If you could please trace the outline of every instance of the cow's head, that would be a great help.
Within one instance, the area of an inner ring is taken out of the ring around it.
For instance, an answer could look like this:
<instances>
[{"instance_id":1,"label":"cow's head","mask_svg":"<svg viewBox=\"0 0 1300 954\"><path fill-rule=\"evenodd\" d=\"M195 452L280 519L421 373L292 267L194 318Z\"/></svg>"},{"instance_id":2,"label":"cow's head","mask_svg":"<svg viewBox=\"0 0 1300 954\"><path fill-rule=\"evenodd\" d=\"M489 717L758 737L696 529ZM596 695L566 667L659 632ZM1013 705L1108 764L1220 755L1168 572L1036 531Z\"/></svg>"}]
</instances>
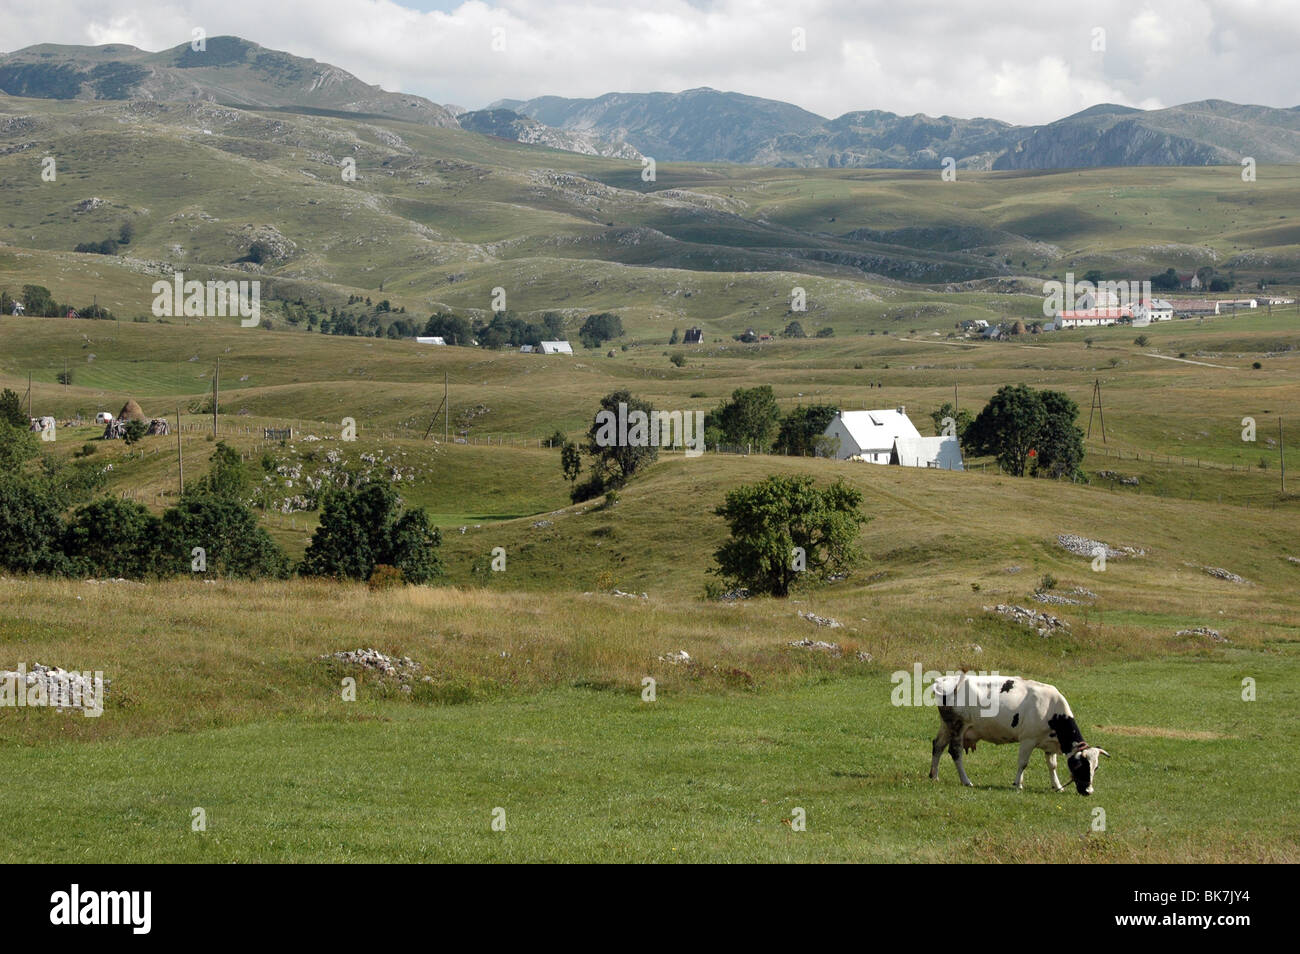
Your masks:
<instances>
[{"instance_id":1,"label":"cow's head","mask_svg":"<svg viewBox=\"0 0 1300 954\"><path fill-rule=\"evenodd\" d=\"M1068 770L1080 795L1091 795L1093 791L1093 783L1098 767L1100 756L1111 757L1104 749L1079 741L1067 759Z\"/></svg>"}]
</instances>

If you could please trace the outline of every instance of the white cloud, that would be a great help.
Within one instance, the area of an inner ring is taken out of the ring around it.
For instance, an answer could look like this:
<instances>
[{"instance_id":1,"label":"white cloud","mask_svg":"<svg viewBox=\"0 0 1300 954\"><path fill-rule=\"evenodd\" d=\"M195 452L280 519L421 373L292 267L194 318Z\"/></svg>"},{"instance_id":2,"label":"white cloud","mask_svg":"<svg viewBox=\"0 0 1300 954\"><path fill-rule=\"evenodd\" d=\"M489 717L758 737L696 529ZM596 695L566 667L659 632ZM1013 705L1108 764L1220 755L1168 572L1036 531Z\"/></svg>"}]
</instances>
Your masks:
<instances>
[{"instance_id":1,"label":"white cloud","mask_svg":"<svg viewBox=\"0 0 1300 954\"><path fill-rule=\"evenodd\" d=\"M181 0L158 4L121 0L20 0L0 8L0 33L9 49L36 43L129 43L152 51L188 42L195 26L211 35L232 34L342 67L373 83L475 108L502 97L593 96L612 91L679 90L703 85L784 100L830 117L854 109L993 117L1015 122L1046 122L1101 102L1148 106L1215 97L1283 107L1300 104L1300 76L1291 64L1300 39L1300 5L1282 0L1101 0L1085 7L1016 0L978 3L949 0L807 0L784 7L752 0L717 0L704 4L670 0L634 5L625 0L475 0L427 12L389 0ZM807 51L791 50L791 29L806 29ZM492 27L504 27L507 50L492 52ZM1106 29L1105 53L1090 49L1095 26Z\"/></svg>"}]
</instances>

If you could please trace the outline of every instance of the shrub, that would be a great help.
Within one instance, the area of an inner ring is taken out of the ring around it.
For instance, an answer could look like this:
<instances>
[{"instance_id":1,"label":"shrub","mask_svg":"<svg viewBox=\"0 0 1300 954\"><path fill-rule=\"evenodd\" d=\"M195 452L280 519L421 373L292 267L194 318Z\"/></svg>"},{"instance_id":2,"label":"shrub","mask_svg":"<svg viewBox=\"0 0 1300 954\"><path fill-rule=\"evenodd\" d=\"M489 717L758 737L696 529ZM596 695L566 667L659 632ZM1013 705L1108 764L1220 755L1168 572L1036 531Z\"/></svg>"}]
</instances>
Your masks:
<instances>
[{"instance_id":1,"label":"shrub","mask_svg":"<svg viewBox=\"0 0 1300 954\"><path fill-rule=\"evenodd\" d=\"M190 573L193 547L203 547L208 572L246 578L264 577L283 578L289 575L289 560L260 525L253 512L239 502L210 496L195 496L184 499L161 517L160 566L165 572Z\"/></svg>"},{"instance_id":2,"label":"shrub","mask_svg":"<svg viewBox=\"0 0 1300 954\"><path fill-rule=\"evenodd\" d=\"M16 476L7 468L0 472L0 567L14 572L60 572L67 566L60 544L63 531L60 503L48 487L37 481Z\"/></svg>"},{"instance_id":3,"label":"shrub","mask_svg":"<svg viewBox=\"0 0 1300 954\"><path fill-rule=\"evenodd\" d=\"M62 550L69 560L71 571L78 575L139 578L158 572L164 556L159 548L161 522L142 505L134 502L105 497L81 507L75 512L66 527L62 539Z\"/></svg>"},{"instance_id":4,"label":"shrub","mask_svg":"<svg viewBox=\"0 0 1300 954\"><path fill-rule=\"evenodd\" d=\"M670 359L671 363L680 368L684 366L686 362L685 356L679 353L671 355Z\"/></svg>"},{"instance_id":5,"label":"shrub","mask_svg":"<svg viewBox=\"0 0 1300 954\"><path fill-rule=\"evenodd\" d=\"M132 420L127 422L124 429L123 438L125 444L129 446L137 442L145 436L149 426L142 421L136 420Z\"/></svg>"},{"instance_id":6,"label":"shrub","mask_svg":"<svg viewBox=\"0 0 1300 954\"><path fill-rule=\"evenodd\" d=\"M423 509L404 510L396 492L387 484L373 483L357 488L337 490L329 495L322 509L321 522L313 536L300 567L303 574L363 580L368 580L377 565L384 564L400 569L405 580L417 584L429 582L444 572L436 551L441 543L441 532L429 526Z\"/></svg>"}]
</instances>

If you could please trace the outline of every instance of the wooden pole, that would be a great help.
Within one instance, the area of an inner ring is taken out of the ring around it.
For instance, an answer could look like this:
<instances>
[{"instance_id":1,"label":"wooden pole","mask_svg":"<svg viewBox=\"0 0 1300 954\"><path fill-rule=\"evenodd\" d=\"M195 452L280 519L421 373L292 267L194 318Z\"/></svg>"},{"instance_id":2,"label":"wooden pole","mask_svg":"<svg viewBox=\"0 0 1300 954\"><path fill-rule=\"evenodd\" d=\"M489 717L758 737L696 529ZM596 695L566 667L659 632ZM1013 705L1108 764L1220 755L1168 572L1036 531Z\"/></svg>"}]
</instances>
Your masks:
<instances>
[{"instance_id":1,"label":"wooden pole","mask_svg":"<svg viewBox=\"0 0 1300 954\"><path fill-rule=\"evenodd\" d=\"M179 495L183 496L184 487L183 476L183 454L181 438L181 420L179 407L178 405L176 410L177 428L178 468Z\"/></svg>"},{"instance_id":2,"label":"wooden pole","mask_svg":"<svg viewBox=\"0 0 1300 954\"><path fill-rule=\"evenodd\" d=\"M216 358L216 367L213 380L213 435L215 440L218 432L218 412L219 388L220 358Z\"/></svg>"},{"instance_id":3,"label":"wooden pole","mask_svg":"<svg viewBox=\"0 0 1300 954\"><path fill-rule=\"evenodd\" d=\"M1284 442L1282 420L1279 416L1278 422L1279 440L1279 456L1281 468L1281 491L1284 496L1286 492L1285 487L1285 469Z\"/></svg>"},{"instance_id":4,"label":"wooden pole","mask_svg":"<svg viewBox=\"0 0 1300 954\"><path fill-rule=\"evenodd\" d=\"M449 435L449 414L448 391L448 373L445 369L444 374L444 444L448 443Z\"/></svg>"}]
</instances>

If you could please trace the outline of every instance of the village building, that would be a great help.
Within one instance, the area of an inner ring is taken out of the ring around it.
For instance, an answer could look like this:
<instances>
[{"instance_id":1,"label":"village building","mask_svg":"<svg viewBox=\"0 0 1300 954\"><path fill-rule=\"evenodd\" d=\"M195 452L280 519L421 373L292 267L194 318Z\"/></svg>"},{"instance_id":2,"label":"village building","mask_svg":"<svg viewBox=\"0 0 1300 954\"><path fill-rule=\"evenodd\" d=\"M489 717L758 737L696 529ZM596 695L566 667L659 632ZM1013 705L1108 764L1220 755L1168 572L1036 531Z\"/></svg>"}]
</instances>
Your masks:
<instances>
[{"instance_id":1,"label":"village building","mask_svg":"<svg viewBox=\"0 0 1300 954\"><path fill-rule=\"evenodd\" d=\"M919 439L921 435L906 415L904 406L892 409L852 411L842 411L836 414L824 431L824 436L840 441L835 457L841 460L854 459L872 463L889 464L897 439Z\"/></svg>"},{"instance_id":2,"label":"village building","mask_svg":"<svg viewBox=\"0 0 1300 954\"><path fill-rule=\"evenodd\" d=\"M703 343L703 330L698 328L689 328L685 332L683 343L688 344L698 344Z\"/></svg>"},{"instance_id":3,"label":"village building","mask_svg":"<svg viewBox=\"0 0 1300 954\"><path fill-rule=\"evenodd\" d=\"M542 341L536 350L543 354L563 354L572 355L573 353L570 343L567 341Z\"/></svg>"},{"instance_id":4,"label":"village building","mask_svg":"<svg viewBox=\"0 0 1300 954\"><path fill-rule=\"evenodd\" d=\"M962 471L964 467L958 438L954 436L934 436L936 437L896 438L889 460L890 465L931 468Z\"/></svg>"},{"instance_id":5,"label":"village building","mask_svg":"<svg viewBox=\"0 0 1300 954\"><path fill-rule=\"evenodd\" d=\"M438 336L417 336L415 339L417 343L434 345L437 346L446 346L445 338Z\"/></svg>"}]
</instances>

